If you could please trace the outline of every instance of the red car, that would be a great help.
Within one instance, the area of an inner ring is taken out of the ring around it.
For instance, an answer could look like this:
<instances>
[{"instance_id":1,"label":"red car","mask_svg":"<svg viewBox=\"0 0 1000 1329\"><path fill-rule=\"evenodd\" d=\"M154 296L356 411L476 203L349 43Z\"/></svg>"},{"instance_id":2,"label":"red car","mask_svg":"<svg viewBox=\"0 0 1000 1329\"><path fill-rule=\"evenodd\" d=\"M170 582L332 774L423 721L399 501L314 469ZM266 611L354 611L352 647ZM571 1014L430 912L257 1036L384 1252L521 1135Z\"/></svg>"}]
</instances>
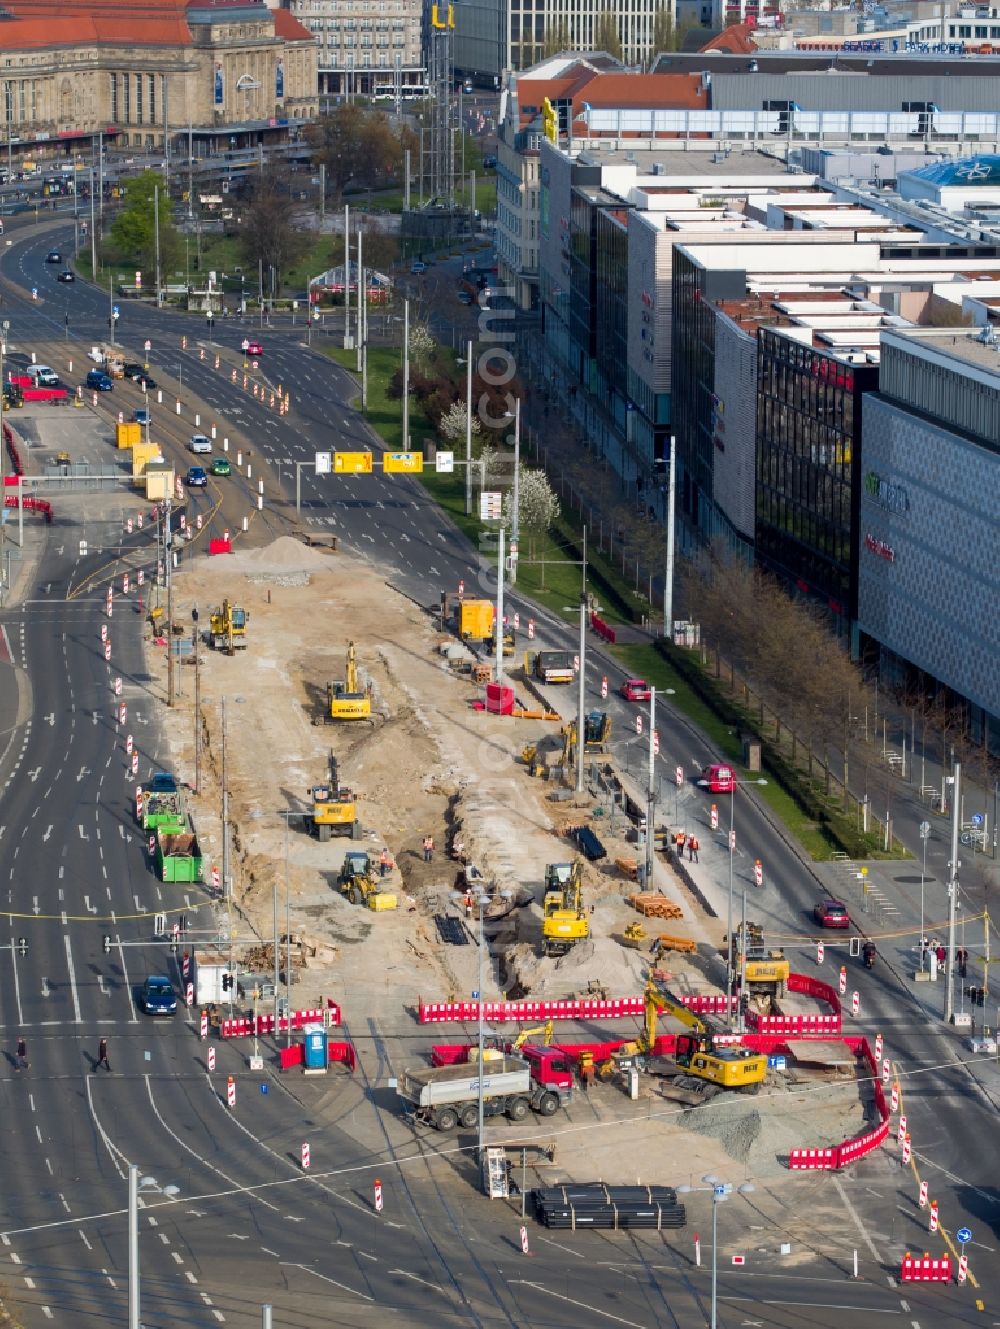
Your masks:
<instances>
[{"instance_id":1,"label":"red car","mask_svg":"<svg viewBox=\"0 0 1000 1329\"><path fill-rule=\"evenodd\" d=\"M846 929L850 927L849 911L843 903L832 898L824 898L814 906L814 915L815 921L825 928L840 929Z\"/></svg>"},{"instance_id":2,"label":"red car","mask_svg":"<svg viewBox=\"0 0 1000 1329\"><path fill-rule=\"evenodd\" d=\"M651 691L650 686L645 680L638 678L629 678L624 681L620 688L620 695L626 700L632 702L649 702L651 698Z\"/></svg>"},{"instance_id":3,"label":"red car","mask_svg":"<svg viewBox=\"0 0 1000 1329\"><path fill-rule=\"evenodd\" d=\"M257 341L249 341L245 352L250 356L255 357L263 356L264 349L261 343Z\"/></svg>"},{"instance_id":4,"label":"red car","mask_svg":"<svg viewBox=\"0 0 1000 1329\"><path fill-rule=\"evenodd\" d=\"M726 764L714 763L703 769L699 782L704 787L712 793L734 793L737 785L736 775L732 768Z\"/></svg>"}]
</instances>

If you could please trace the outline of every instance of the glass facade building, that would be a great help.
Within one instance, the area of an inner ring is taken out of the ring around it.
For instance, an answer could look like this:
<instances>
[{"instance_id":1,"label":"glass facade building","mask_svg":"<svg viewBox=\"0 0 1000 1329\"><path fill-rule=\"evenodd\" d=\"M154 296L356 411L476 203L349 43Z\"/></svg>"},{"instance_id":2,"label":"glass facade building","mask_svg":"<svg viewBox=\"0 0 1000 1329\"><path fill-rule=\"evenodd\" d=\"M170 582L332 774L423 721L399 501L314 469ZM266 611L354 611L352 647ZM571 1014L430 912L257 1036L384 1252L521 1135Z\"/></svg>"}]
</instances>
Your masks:
<instances>
[{"instance_id":1,"label":"glass facade building","mask_svg":"<svg viewBox=\"0 0 1000 1329\"><path fill-rule=\"evenodd\" d=\"M758 336L756 543L758 562L805 594L823 602L844 631L856 621L858 592L858 514L861 474L862 394L878 388L878 365L849 363L845 358L774 329L761 329Z\"/></svg>"}]
</instances>

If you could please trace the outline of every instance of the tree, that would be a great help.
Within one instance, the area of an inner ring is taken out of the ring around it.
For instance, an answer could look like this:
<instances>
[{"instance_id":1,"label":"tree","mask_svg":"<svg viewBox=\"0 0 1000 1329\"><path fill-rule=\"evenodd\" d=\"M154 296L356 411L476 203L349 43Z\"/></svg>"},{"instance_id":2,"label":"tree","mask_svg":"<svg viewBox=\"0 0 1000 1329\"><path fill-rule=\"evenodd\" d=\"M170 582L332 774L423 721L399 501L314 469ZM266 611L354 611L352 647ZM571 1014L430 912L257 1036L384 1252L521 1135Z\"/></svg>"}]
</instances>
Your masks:
<instances>
[{"instance_id":1,"label":"tree","mask_svg":"<svg viewBox=\"0 0 1000 1329\"><path fill-rule=\"evenodd\" d=\"M414 323L409 326L409 356L412 363L422 370L426 370L436 345L435 341L428 327L424 324Z\"/></svg>"},{"instance_id":2,"label":"tree","mask_svg":"<svg viewBox=\"0 0 1000 1329\"><path fill-rule=\"evenodd\" d=\"M375 187L401 171L404 150L413 145L413 130L396 131L388 118L382 111L353 103L343 103L305 129L305 135L314 150L314 161L325 168L327 185L336 198L341 195L347 184Z\"/></svg>"},{"instance_id":3,"label":"tree","mask_svg":"<svg viewBox=\"0 0 1000 1329\"><path fill-rule=\"evenodd\" d=\"M456 401L442 414L438 424L438 431L446 440L454 444L465 440L467 429L467 407L465 401ZM474 441L482 435L482 427L477 415L473 411L471 433Z\"/></svg>"},{"instance_id":4,"label":"tree","mask_svg":"<svg viewBox=\"0 0 1000 1329\"><path fill-rule=\"evenodd\" d=\"M669 6L664 6L656 10L654 18L654 25L652 41L652 51L654 55L658 53L679 50L682 34L675 25L673 11Z\"/></svg>"},{"instance_id":5,"label":"tree","mask_svg":"<svg viewBox=\"0 0 1000 1329\"><path fill-rule=\"evenodd\" d=\"M549 530L558 518L560 511L560 502L553 490L544 471L540 469L529 469L521 467L518 481L518 503L517 507L519 532L529 536L529 557L534 558L537 537ZM503 522L512 530L514 513L513 490L512 486L505 494L503 505Z\"/></svg>"},{"instance_id":6,"label":"tree","mask_svg":"<svg viewBox=\"0 0 1000 1329\"><path fill-rule=\"evenodd\" d=\"M594 51L603 51L610 55L617 60L621 61L623 52L617 23L613 14L606 12L601 14L595 27L593 45Z\"/></svg>"},{"instance_id":7,"label":"tree","mask_svg":"<svg viewBox=\"0 0 1000 1329\"><path fill-rule=\"evenodd\" d=\"M272 291L280 289L282 274L304 253L307 246L306 236L297 228L296 219L290 208L290 189L284 172L280 168L268 167L257 176L243 211L239 242L243 257L253 268L262 263L265 273L273 269Z\"/></svg>"},{"instance_id":8,"label":"tree","mask_svg":"<svg viewBox=\"0 0 1000 1329\"><path fill-rule=\"evenodd\" d=\"M160 271L166 271L176 264L180 250L180 240L171 219L171 202L164 178L157 172L147 171L124 182L125 202L112 224L110 230L111 239L123 260L134 262L137 268L145 272L154 272L156 263L156 226L154 212L155 189L159 189L158 202Z\"/></svg>"}]
</instances>

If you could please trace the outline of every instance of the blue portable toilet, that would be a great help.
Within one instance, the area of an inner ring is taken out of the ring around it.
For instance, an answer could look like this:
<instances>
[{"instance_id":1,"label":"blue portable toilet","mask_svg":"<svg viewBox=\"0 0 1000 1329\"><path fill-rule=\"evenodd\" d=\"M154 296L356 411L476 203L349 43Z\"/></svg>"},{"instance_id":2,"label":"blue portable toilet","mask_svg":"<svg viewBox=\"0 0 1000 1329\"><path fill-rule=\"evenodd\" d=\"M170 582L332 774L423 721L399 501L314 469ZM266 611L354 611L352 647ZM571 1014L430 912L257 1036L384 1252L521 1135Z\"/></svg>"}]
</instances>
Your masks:
<instances>
[{"instance_id":1,"label":"blue portable toilet","mask_svg":"<svg viewBox=\"0 0 1000 1329\"><path fill-rule=\"evenodd\" d=\"M305 1028L304 1061L306 1070L326 1070L328 1066L328 1046L325 1028L319 1025L310 1025Z\"/></svg>"}]
</instances>

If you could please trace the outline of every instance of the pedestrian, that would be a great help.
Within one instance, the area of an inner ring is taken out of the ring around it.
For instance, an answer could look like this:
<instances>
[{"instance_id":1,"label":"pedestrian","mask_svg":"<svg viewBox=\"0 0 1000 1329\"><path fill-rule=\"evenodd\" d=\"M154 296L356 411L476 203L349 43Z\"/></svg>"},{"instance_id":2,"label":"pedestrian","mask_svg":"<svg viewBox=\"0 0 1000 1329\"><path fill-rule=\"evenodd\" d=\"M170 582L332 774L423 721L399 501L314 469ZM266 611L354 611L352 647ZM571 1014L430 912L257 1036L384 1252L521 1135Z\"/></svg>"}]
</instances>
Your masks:
<instances>
[{"instance_id":1,"label":"pedestrian","mask_svg":"<svg viewBox=\"0 0 1000 1329\"><path fill-rule=\"evenodd\" d=\"M968 950L963 946L956 951L956 959L958 964L959 976L964 980L967 976Z\"/></svg>"},{"instance_id":2,"label":"pedestrian","mask_svg":"<svg viewBox=\"0 0 1000 1329\"><path fill-rule=\"evenodd\" d=\"M108 1042L107 1038L101 1038L99 1042L98 1059L93 1069L96 1071L102 1064L109 1073L111 1070L108 1054Z\"/></svg>"},{"instance_id":3,"label":"pedestrian","mask_svg":"<svg viewBox=\"0 0 1000 1329\"><path fill-rule=\"evenodd\" d=\"M427 834L423 839L423 860L431 863L433 855L433 837Z\"/></svg>"},{"instance_id":4,"label":"pedestrian","mask_svg":"<svg viewBox=\"0 0 1000 1329\"><path fill-rule=\"evenodd\" d=\"M688 838L689 861L699 863L699 855L700 845L696 836L693 835Z\"/></svg>"},{"instance_id":5,"label":"pedestrian","mask_svg":"<svg viewBox=\"0 0 1000 1329\"><path fill-rule=\"evenodd\" d=\"M29 1064L27 1056L27 1050L26 1041L22 1035L18 1039L17 1043L15 1067L18 1071L29 1068Z\"/></svg>"},{"instance_id":6,"label":"pedestrian","mask_svg":"<svg viewBox=\"0 0 1000 1329\"><path fill-rule=\"evenodd\" d=\"M942 967L945 965L947 957L947 953L944 945L939 943L936 948L935 954L938 966Z\"/></svg>"},{"instance_id":7,"label":"pedestrian","mask_svg":"<svg viewBox=\"0 0 1000 1329\"><path fill-rule=\"evenodd\" d=\"M387 849L383 848L380 854L379 863L379 869L380 877L384 878L390 869L390 861Z\"/></svg>"}]
</instances>

